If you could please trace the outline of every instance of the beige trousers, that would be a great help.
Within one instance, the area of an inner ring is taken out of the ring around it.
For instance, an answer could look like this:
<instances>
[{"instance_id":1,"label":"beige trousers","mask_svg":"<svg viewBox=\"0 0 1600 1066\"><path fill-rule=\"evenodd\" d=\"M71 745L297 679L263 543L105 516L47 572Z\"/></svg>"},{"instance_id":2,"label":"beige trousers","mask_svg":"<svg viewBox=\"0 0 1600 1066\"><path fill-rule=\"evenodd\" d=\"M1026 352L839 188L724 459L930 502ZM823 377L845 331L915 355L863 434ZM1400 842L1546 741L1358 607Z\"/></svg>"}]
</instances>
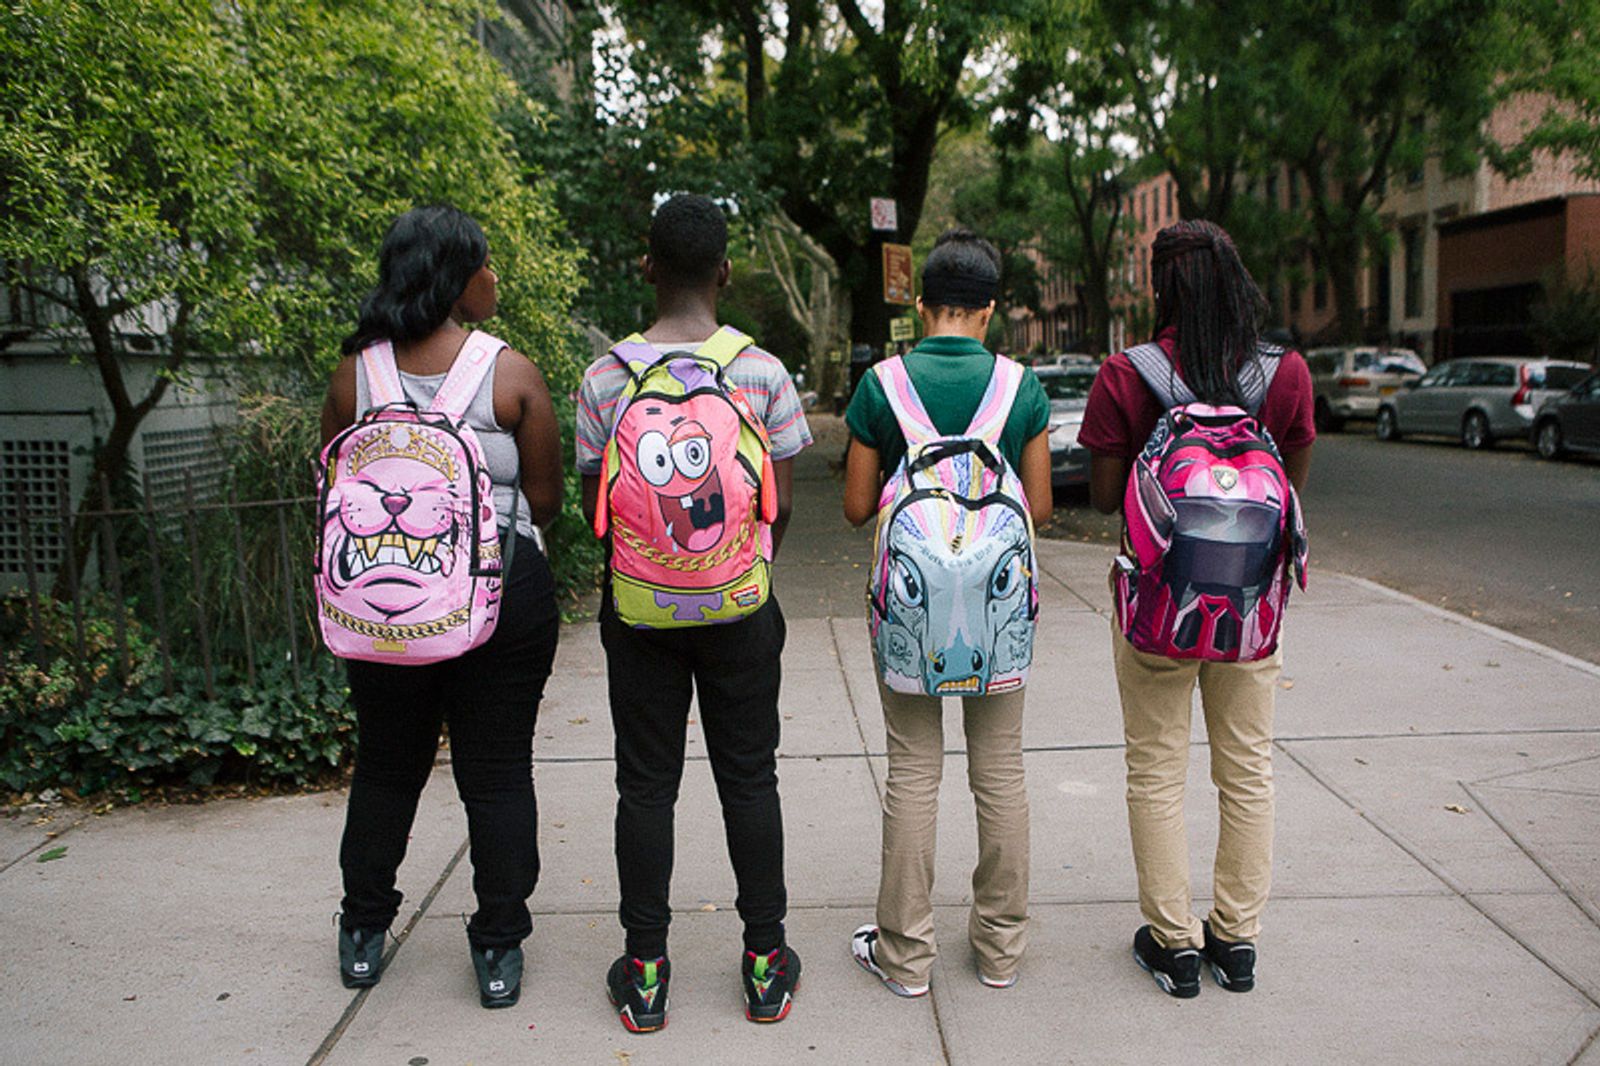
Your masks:
<instances>
[{"instance_id":1,"label":"beige trousers","mask_svg":"<svg viewBox=\"0 0 1600 1066\"><path fill-rule=\"evenodd\" d=\"M877 962L892 979L908 985L927 985L936 954L932 903L938 800L943 763L942 700L895 693L879 685L887 736L888 777L883 806L882 869L876 914L881 933L875 949ZM1029 810L1024 778L1022 746L1023 689L1004 694L962 699L968 758L968 781L975 800L978 830L978 863L972 875L973 901L967 932L982 974L1002 981L1014 976L1025 946L1029 881Z\"/></svg>"},{"instance_id":2,"label":"beige trousers","mask_svg":"<svg viewBox=\"0 0 1600 1066\"><path fill-rule=\"evenodd\" d=\"M1142 914L1162 947L1201 946L1203 939L1201 924L1191 911L1189 861L1183 806L1188 762L1193 693L1198 680L1210 749L1211 778L1218 791L1219 825L1210 926L1222 939L1254 941L1270 887L1273 831L1272 724L1276 684L1281 672L1281 649L1267 659L1249 663L1225 663L1170 659L1137 651L1113 624L1114 663L1122 704L1126 744L1127 802Z\"/></svg>"}]
</instances>

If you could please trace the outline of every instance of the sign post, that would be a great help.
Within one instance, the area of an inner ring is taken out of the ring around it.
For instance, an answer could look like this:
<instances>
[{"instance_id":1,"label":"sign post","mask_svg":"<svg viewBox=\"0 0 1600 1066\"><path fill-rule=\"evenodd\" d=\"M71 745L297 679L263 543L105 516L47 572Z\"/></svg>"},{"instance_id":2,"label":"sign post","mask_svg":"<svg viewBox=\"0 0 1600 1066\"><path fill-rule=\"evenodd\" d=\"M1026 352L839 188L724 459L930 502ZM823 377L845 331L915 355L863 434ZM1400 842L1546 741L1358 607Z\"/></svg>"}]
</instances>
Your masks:
<instances>
[{"instance_id":1,"label":"sign post","mask_svg":"<svg viewBox=\"0 0 1600 1066\"><path fill-rule=\"evenodd\" d=\"M897 203L893 198L871 197L870 202L870 209L871 227L873 231L894 233L898 232L897 211Z\"/></svg>"}]
</instances>

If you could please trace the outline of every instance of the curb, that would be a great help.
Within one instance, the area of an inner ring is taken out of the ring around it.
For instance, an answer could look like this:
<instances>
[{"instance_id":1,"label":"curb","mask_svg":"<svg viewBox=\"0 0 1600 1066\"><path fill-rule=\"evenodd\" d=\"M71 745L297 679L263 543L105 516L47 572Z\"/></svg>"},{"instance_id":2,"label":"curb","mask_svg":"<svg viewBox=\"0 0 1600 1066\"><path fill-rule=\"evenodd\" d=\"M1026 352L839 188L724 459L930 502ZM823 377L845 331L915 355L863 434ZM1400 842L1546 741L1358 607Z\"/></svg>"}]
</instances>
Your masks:
<instances>
[{"instance_id":1,"label":"curb","mask_svg":"<svg viewBox=\"0 0 1600 1066\"><path fill-rule=\"evenodd\" d=\"M1577 670L1590 676L1600 678L1600 665L1557 650L1548 646L1467 617L1365 578L1336 571L1328 571L1332 575L1348 581L1362 588L1402 602L1428 613Z\"/></svg>"}]
</instances>

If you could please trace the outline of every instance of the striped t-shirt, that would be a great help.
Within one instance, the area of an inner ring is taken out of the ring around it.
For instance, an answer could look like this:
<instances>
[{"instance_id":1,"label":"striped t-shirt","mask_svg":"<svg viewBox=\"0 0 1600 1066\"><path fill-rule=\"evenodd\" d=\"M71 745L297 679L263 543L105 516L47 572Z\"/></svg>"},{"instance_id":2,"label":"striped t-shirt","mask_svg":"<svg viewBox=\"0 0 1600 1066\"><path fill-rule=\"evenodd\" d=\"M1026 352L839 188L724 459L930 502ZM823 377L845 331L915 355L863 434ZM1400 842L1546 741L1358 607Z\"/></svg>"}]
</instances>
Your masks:
<instances>
[{"instance_id":1,"label":"striped t-shirt","mask_svg":"<svg viewBox=\"0 0 1600 1066\"><path fill-rule=\"evenodd\" d=\"M727 376L745 394L755 414L765 421L774 462L790 459L814 442L793 383L781 361L764 350L751 346L738 355L728 367ZM601 472L603 452L609 439L615 409L630 372L621 361L609 353L600 357L586 369L579 394L576 423L576 465L580 474L594 476ZM697 345L676 344L661 348L664 352L693 351Z\"/></svg>"}]
</instances>

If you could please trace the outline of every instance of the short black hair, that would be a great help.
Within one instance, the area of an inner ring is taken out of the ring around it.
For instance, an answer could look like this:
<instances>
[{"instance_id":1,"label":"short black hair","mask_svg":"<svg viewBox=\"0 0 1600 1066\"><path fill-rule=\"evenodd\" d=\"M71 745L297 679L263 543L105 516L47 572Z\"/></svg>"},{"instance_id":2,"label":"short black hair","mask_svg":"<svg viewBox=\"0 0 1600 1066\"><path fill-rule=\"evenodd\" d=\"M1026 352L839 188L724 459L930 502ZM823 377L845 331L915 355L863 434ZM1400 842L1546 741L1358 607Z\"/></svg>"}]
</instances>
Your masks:
<instances>
[{"instance_id":1,"label":"short black hair","mask_svg":"<svg viewBox=\"0 0 1600 1066\"><path fill-rule=\"evenodd\" d=\"M440 204L414 208L396 218L384 236L379 252L379 281L361 303L357 328L341 344L343 354L352 354L380 340L409 343L427 336L444 323L472 277L486 264L489 250L485 234L474 219L452 206Z\"/></svg>"},{"instance_id":2,"label":"short black hair","mask_svg":"<svg viewBox=\"0 0 1600 1066\"><path fill-rule=\"evenodd\" d=\"M954 227L941 234L925 260L922 272L924 304L929 306L971 309L983 307L997 297L1001 271L1001 256L992 244L967 227Z\"/></svg>"},{"instance_id":3,"label":"short black hair","mask_svg":"<svg viewBox=\"0 0 1600 1066\"><path fill-rule=\"evenodd\" d=\"M712 283L727 255L728 232L727 219L722 209L711 198L697 194L676 194L660 205L653 216L649 233L649 253L653 261L658 282L677 286L700 286Z\"/></svg>"}]
</instances>

